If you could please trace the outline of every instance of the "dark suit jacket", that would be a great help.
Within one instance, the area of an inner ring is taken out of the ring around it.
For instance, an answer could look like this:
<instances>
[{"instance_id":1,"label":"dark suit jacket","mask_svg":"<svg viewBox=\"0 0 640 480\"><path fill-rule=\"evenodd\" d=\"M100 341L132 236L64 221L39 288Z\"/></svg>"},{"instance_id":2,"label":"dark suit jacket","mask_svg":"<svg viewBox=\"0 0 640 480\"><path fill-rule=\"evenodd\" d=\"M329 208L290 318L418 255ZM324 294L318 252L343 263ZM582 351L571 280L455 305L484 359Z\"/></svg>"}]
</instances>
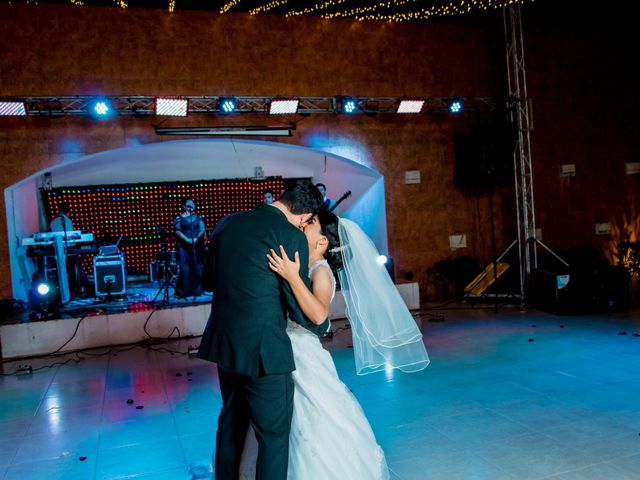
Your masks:
<instances>
[{"instance_id":1,"label":"dark suit jacket","mask_svg":"<svg viewBox=\"0 0 640 480\"><path fill-rule=\"evenodd\" d=\"M218 363L220 368L255 377L260 373L273 374L288 373L295 369L290 341L286 331L286 321L287 317L319 335L326 333L329 326L328 320L318 327L307 319L299 308L288 283L269 269L266 255L271 247L277 252L281 244L291 257L297 250L300 255L300 274L309 287L308 272L308 248L306 238L302 232L290 224L282 212L273 206L260 204L253 211L241 213L225 220L215 232L210 246L213 257L213 297L211 314L200 345L198 357Z\"/></svg>"}]
</instances>

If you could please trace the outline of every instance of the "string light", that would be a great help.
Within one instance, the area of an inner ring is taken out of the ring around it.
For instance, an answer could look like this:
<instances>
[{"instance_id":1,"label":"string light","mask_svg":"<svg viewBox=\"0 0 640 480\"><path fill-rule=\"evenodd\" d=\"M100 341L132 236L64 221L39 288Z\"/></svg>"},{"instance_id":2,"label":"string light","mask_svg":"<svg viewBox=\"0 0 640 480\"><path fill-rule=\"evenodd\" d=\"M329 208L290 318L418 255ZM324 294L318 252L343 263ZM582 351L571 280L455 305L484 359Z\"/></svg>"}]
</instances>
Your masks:
<instances>
[{"instance_id":1,"label":"string light","mask_svg":"<svg viewBox=\"0 0 640 480\"><path fill-rule=\"evenodd\" d=\"M233 6L237 5L242 0L231 0L231 1L222 6L220 10L220 14L223 14L230 10Z\"/></svg>"},{"instance_id":2,"label":"string light","mask_svg":"<svg viewBox=\"0 0 640 480\"><path fill-rule=\"evenodd\" d=\"M427 20L434 17L441 17L463 15L473 12L478 12L494 10L521 3L531 3L536 0L446 0L442 1L432 0L430 6L423 6L425 2L421 0L384 0L372 5L351 7L353 0L327 0L299 10L293 9L285 13L285 17L316 14L325 19L340 18L352 18L359 21L367 20L400 22L420 20ZM287 5L290 0L272 0L268 3L248 10L251 15L257 15ZM238 5L243 0L230 0L219 9L220 14L226 13L232 8ZM127 2L123 0L113 0L113 2L121 8L128 8ZM169 0L168 5L169 12L174 12L176 7L176 0ZM80 6L85 5L84 0L68 0L71 4Z\"/></svg>"},{"instance_id":3,"label":"string light","mask_svg":"<svg viewBox=\"0 0 640 480\"><path fill-rule=\"evenodd\" d=\"M349 10L327 14L322 15L323 18L349 17L353 17L355 15L362 15L362 14L378 10L378 9L383 8L390 9L388 8L400 7L410 3L414 3L419 0L400 0L392 1L387 0L377 4L366 7L359 7L353 8Z\"/></svg>"},{"instance_id":4,"label":"string light","mask_svg":"<svg viewBox=\"0 0 640 480\"><path fill-rule=\"evenodd\" d=\"M303 15L330 8L336 6L341 5L349 0L328 0L321 4L316 4L312 7L308 7L302 10L294 11L290 11L284 15L288 17L291 16L296 16Z\"/></svg>"},{"instance_id":5,"label":"string light","mask_svg":"<svg viewBox=\"0 0 640 480\"><path fill-rule=\"evenodd\" d=\"M385 8L389 9L410 3L414 3L414 0L393 0L390 2L383 2L375 6L352 9L352 11L339 12L321 15L324 18L333 18L339 16L347 16L352 17L359 21L368 20L388 21L399 22L414 20L426 20L432 17L440 17L469 14L472 11L485 11L502 8L518 3L532 2L535 0L459 0L439 5L433 5L427 8L422 8L418 10L401 13L395 12L387 14L379 13L372 14L367 12L373 11L379 8Z\"/></svg>"},{"instance_id":6,"label":"string light","mask_svg":"<svg viewBox=\"0 0 640 480\"><path fill-rule=\"evenodd\" d=\"M256 15L260 13L265 12L272 10L272 9L283 5L288 3L288 0L274 0L269 3L265 5L255 8L248 12L252 15Z\"/></svg>"}]
</instances>

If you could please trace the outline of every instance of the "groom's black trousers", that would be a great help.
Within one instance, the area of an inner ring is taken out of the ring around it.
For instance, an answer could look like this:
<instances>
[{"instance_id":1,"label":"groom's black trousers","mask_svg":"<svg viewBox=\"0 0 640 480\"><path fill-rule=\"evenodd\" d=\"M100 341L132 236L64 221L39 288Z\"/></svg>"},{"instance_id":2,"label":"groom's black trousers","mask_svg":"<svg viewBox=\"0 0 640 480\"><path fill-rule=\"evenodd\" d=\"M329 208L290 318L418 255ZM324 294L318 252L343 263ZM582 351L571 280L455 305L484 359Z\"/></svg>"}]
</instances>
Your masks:
<instances>
[{"instance_id":1,"label":"groom's black trousers","mask_svg":"<svg viewBox=\"0 0 640 480\"><path fill-rule=\"evenodd\" d=\"M289 439L293 409L293 398L294 388L291 373L251 377L219 369L219 375L223 406L219 417L216 442L215 473L216 480L237 480L242 452L250 421L253 426L258 440L259 450L256 470L257 480L286 480L288 463Z\"/></svg>"}]
</instances>

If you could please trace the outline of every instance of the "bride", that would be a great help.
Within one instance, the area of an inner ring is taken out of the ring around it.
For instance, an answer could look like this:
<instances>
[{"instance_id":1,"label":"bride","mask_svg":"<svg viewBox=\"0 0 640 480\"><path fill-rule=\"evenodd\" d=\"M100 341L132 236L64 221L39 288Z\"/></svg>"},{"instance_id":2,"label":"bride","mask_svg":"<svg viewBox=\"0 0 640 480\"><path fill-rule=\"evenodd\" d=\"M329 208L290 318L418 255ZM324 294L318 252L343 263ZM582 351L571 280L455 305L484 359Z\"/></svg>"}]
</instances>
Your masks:
<instances>
[{"instance_id":1,"label":"bride","mask_svg":"<svg viewBox=\"0 0 640 480\"><path fill-rule=\"evenodd\" d=\"M309 276L312 283L311 292L299 277L299 258L296 251L292 261L281 246L279 254L273 251L267 256L270 268L290 284L297 302L307 317L319 325L327 318L336 287L336 281L332 271L338 270L352 330L357 373L363 374L391 368L410 372L424 369L429 362L420 332L384 268L376 264L377 252L374 245L355 223L336 217L332 212L320 211L304 229L309 245ZM295 390L289 449L288 480L387 480L389 474L383 451L378 444L361 407L351 392L339 379L331 356L322 346L317 336L288 320L287 333L291 340L296 369L292 374ZM254 479L257 442L251 426L247 435L240 470L240 479Z\"/></svg>"}]
</instances>

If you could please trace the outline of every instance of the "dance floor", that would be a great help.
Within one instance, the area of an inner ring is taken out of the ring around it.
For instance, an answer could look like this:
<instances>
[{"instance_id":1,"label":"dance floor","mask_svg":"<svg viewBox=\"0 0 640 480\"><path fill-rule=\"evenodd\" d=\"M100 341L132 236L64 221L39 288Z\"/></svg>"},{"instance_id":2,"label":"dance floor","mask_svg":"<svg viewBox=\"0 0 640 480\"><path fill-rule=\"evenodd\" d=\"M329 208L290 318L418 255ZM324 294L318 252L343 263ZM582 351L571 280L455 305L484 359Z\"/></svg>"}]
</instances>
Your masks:
<instances>
[{"instance_id":1,"label":"dance floor","mask_svg":"<svg viewBox=\"0 0 640 480\"><path fill-rule=\"evenodd\" d=\"M360 377L355 375L349 328L341 330L324 343L333 355L339 374L361 403L386 454L393 479L440 480L469 479L554 479L640 479L640 335L640 313L607 315L557 316L532 310L462 308L438 311L446 321L430 322L431 315L417 313L432 362L426 370L412 374L385 372ZM163 480L202 478L215 444L216 419L221 404L215 366L179 353L198 341L185 339L162 345L89 351L92 356L76 363L77 355L6 363L3 372L12 372L19 363L28 363L35 368L69 359L69 363L18 376L0 377L0 479L9 480L80 480L129 478ZM341 329L346 323L336 322L333 330Z\"/></svg>"}]
</instances>

